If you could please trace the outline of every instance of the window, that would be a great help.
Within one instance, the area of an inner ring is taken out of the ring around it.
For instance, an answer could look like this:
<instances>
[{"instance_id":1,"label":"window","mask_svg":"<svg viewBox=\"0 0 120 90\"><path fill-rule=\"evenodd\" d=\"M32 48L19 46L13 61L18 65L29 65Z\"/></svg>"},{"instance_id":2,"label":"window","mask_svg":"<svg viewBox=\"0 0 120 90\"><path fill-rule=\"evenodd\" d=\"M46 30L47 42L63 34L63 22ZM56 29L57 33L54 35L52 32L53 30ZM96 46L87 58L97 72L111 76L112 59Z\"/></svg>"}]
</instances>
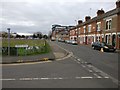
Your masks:
<instances>
[{"instance_id":1,"label":"window","mask_svg":"<svg viewBox=\"0 0 120 90\"><path fill-rule=\"evenodd\" d=\"M106 30L110 30L112 27L112 20L110 19L111 20L107 20L106 23Z\"/></svg>"},{"instance_id":2,"label":"window","mask_svg":"<svg viewBox=\"0 0 120 90\"><path fill-rule=\"evenodd\" d=\"M84 25L83 29L84 27L84 33L86 33L86 27Z\"/></svg>"},{"instance_id":3,"label":"window","mask_svg":"<svg viewBox=\"0 0 120 90\"><path fill-rule=\"evenodd\" d=\"M97 31L100 31L101 23L102 22L98 22L97 25Z\"/></svg>"},{"instance_id":4,"label":"window","mask_svg":"<svg viewBox=\"0 0 120 90\"><path fill-rule=\"evenodd\" d=\"M106 21L106 30L108 30L108 21Z\"/></svg>"},{"instance_id":5,"label":"window","mask_svg":"<svg viewBox=\"0 0 120 90\"><path fill-rule=\"evenodd\" d=\"M113 20L109 20L109 29L111 29L112 21Z\"/></svg>"},{"instance_id":6,"label":"window","mask_svg":"<svg viewBox=\"0 0 120 90\"><path fill-rule=\"evenodd\" d=\"M88 28L88 32L91 32L91 25L89 25Z\"/></svg>"},{"instance_id":7,"label":"window","mask_svg":"<svg viewBox=\"0 0 120 90\"><path fill-rule=\"evenodd\" d=\"M72 34L75 35L75 31L73 29Z\"/></svg>"},{"instance_id":8,"label":"window","mask_svg":"<svg viewBox=\"0 0 120 90\"><path fill-rule=\"evenodd\" d=\"M79 32L78 32L80 35L80 29L79 27Z\"/></svg>"}]
</instances>

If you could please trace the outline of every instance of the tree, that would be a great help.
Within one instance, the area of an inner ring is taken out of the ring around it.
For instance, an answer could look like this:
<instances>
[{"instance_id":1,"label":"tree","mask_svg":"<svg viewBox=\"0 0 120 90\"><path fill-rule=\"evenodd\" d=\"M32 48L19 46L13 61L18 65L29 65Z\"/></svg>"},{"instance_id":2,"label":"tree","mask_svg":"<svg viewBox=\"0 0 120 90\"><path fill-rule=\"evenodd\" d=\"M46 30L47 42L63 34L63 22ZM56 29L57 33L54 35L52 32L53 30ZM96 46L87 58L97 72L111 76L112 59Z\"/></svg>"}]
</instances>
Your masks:
<instances>
[{"instance_id":1,"label":"tree","mask_svg":"<svg viewBox=\"0 0 120 90\"><path fill-rule=\"evenodd\" d=\"M4 38L8 38L8 33L6 32L2 32L2 37ZM10 38L13 38L14 37L11 33L10 36Z\"/></svg>"},{"instance_id":2,"label":"tree","mask_svg":"<svg viewBox=\"0 0 120 90\"><path fill-rule=\"evenodd\" d=\"M47 35L43 35L44 40L45 39L48 39L48 36Z\"/></svg>"},{"instance_id":3,"label":"tree","mask_svg":"<svg viewBox=\"0 0 120 90\"><path fill-rule=\"evenodd\" d=\"M43 37L42 34L37 34L37 37L40 39Z\"/></svg>"},{"instance_id":4,"label":"tree","mask_svg":"<svg viewBox=\"0 0 120 90\"><path fill-rule=\"evenodd\" d=\"M17 33L16 38L21 38L21 35L18 35Z\"/></svg>"},{"instance_id":5,"label":"tree","mask_svg":"<svg viewBox=\"0 0 120 90\"><path fill-rule=\"evenodd\" d=\"M3 38L7 38L8 37L8 33L6 32L2 32L2 36Z\"/></svg>"},{"instance_id":6,"label":"tree","mask_svg":"<svg viewBox=\"0 0 120 90\"><path fill-rule=\"evenodd\" d=\"M41 39L43 36L41 32L37 32L33 34L33 38L37 38Z\"/></svg>"},{"instance_id":7,"label":"tree","mask_svg":"<svg viewBox=\"0 0 120 90\"><path fill-rule=\"evenodd\" d=\"M23 38L25 38L25 35L20 36Z\"/></svg>"},{"instance_id":8,"label":"tree","mask_svg":"<svg viewBox=\"0 0 120 90\"><path fill-rule=\"evenodd\" d=\"M33 33L33 38L37 38L38 37L34 34Z\"/></svg>"}]
</instances>

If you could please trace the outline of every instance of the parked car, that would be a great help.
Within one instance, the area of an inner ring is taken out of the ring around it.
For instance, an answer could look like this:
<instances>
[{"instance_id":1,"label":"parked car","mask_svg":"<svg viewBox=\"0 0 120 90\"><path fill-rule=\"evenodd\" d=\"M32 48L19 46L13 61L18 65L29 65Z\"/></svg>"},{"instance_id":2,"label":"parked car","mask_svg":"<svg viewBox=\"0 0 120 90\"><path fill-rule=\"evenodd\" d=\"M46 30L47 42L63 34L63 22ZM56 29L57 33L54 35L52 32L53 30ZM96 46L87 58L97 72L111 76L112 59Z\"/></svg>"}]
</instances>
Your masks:
<instances>
[{"instance_id":1,"label":"parked car","mask_svg":"<svg viewBox=\"0 0 120 90\"><path fill-rule=\"evenodd\" d=\"M70 44L71 40L65 40L65 43Z\"/></svg>"},{"instance_id":2,"label":"parked car","mask_svg":"<svg viewBox=\"0 0 120 90\"><path fill-rule=\"evenodd\" d=\"M64 40L62 39L58 39L58 42L64 42Z\"/></svg>"},{"instance_id":3,"label":"parked car","mask_svg":"<svg viewBox=\"0 0 120 90\"><path fill-rule=\"evenodd\" d=\"M55 38L53 37L52 36L51 41L55 41Z\"/></svg>"},{"instance_id":4,"label":"parked car","mask_svg":"<svg viewBox=\"0 0 120 90\"><path fill-rule=\"evenodd\" d=\"M101 50L107 52L108 51L115 52L116 50L116 48L115 47L104 42L100 43L101 42L93 42L92 44L92 48L97 50Z\"/></svg>"},{"instance_id":5,"label":"parked car","mask_svg":"<svg viewBox=\"0 0 120 90\"><path fill-rule=\"evenodd\" d=\"M73 40L72 39L70 43L74 45L77 45L77 41Z\"/></svg>"}]
</instances>

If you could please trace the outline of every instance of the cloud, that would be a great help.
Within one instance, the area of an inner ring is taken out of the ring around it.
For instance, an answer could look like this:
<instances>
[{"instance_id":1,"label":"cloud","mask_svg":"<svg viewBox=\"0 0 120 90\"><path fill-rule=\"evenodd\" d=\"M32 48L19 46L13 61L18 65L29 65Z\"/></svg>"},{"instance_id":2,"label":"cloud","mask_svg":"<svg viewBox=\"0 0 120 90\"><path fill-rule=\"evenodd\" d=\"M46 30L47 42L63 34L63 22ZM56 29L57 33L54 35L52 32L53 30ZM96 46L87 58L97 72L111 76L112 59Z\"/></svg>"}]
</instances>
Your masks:
<instances>
[{"instance_id":1,"label":"cloud","mask_svg":"<svg viewBox=\"0 0 120 90\"><path fill-rule=\"evenodd\" d=\"M87 15L91 15L92 17L96 16L96 14L97 10L102 8L106 11L110 10L115 8L115 0L109 0L109 2L104 1L106 0L101 0L101 2L97 2L93 0L92 1L84 0L1 0L0 11L3 13L1 14L0 15L0 20L2 20L1 24L2 22L2 30L6 31L6 28L10 27L12 31L17 32L29 32L34 33L32 32L40 31L46 34L51 30L51 25L54 24L70 25L74 25L76 24L75 20L81 19L84 20L84 17ZM91 7L91 12L90 10Z\"/></svg>"},{"instance_id":2,"label":"cloud","mask_svg":"<svg viewBox=\"0 0 120 90\"><path fill-rule=\"evenodd\" d=\"M9 25L18 26L16 25L22 26L26 26L30 27L31 26L35 26L35 24L31 22L27 21L20 21L18 22L8 22Z\"/></svg>"}]
</instances>

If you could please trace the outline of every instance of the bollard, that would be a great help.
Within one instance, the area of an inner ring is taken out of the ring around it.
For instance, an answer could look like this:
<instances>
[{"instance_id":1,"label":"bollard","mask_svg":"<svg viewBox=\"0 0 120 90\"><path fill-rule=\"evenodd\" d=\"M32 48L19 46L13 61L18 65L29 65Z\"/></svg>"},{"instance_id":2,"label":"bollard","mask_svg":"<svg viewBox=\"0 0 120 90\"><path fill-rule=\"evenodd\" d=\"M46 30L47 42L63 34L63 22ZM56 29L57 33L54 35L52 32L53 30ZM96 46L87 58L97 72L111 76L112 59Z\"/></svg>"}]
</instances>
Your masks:
<instances>
[{"instance_id":1,"label":"bollard","mask_svg":"<svg viewBox=\"0 0 120 90\"><path fill-rule=\"evenodd\" d=\"M50 59L46 58L43 58L44 61L48 61Z\"/></svg>"},{"instance_id":2,"label":"bollard","mask_svg":"<svg viewBox=\"0 0 120 90\"><path fill-rule=\"evenodd\" d=\"M104 52L103 48L101 48L101 52Z\"/></svg>"}]
</instances>

